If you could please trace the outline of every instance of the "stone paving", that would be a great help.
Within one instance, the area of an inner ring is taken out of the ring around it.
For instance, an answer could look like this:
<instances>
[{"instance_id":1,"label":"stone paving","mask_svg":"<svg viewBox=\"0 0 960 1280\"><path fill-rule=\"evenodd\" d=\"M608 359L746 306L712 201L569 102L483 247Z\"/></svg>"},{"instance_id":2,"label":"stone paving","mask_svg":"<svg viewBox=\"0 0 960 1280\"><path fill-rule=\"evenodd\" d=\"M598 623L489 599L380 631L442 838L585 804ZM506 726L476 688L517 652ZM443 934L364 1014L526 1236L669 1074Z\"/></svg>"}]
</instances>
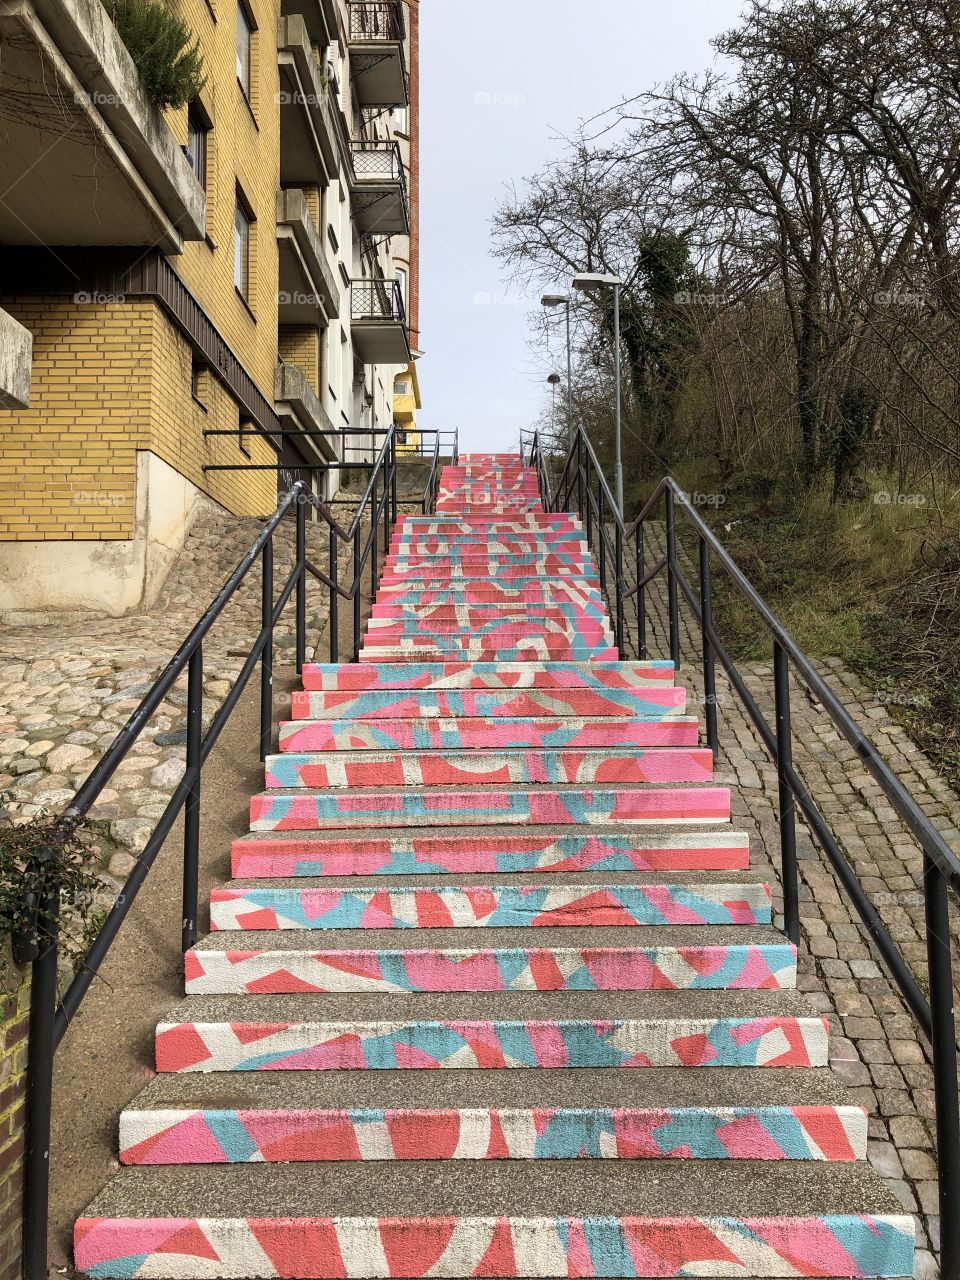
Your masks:
<instances>
[{"instance_id":1,"label":"stone paving","mask_svg":"<svg viewBox=\"0 0 960 1280\"><path fill-rule=\"evenodd\" d=\"M798 984L831 1020L832 1065L871 1116L868 1158L919 1225L915 1277L929 1280L938 1275L939 1218L932 1073L927 1045L892 981L878 963L867 935L826 860L799 815L797 831L802 937ZM790 682L794 737L794 763L908 964L924 987L926 963L921 853L882 792L824 710L797 681ZM717 697L720 747L716 779L733 787L732 823L750 832L753 867L769 866L777 908L781 910L778 784L775 768L738 697L717 662ZM850 714L910 790L949 843L960 853L960 800L889 712L882 695L870 690L836 658L818 664ZM702 714L701 643L697 622L681 596L681 675L696 713ZM663 576L648 591L648 646L653 657L670 655ZM768 723L774 723L773 663L744 663L739 669ZM663 554L651 537L647 568ZM696 571L685 560L688 578L697 589ZM956 911L951 935L960 938Z\"/></svg>"},{"instance_id":2,"label":"stone paving","mask_svg":"<svg viewBox=\"0 0 960 1280\"><path fill-rule=\"evenodd\" d=\"M197 522L155 608L127 618L50 619L50 625L9 628L0 633L0 789L23 815L65 804L256 536L261 522L208 514ZM834 1066L871 1113L870 1160L919 1223L916 1277L934 1277L939 1226L934 1152L932 1079L927 1049L895 988L877 964L865 933L805 826L798 827L804 943L799 982L832 1020ZM795 762L909 964L922 980L925 969L923 910L918 847L830 719L800 686L793 684ZM103 849L109 890L122 882L183 772L186 694L184 677L158 712L92 812L104 825ZM732 689L718 668L720 739L718 779L735 787L733 820L752 832L754 866L767 864L776 883L779 854L776 772ZM960 851L960 797L948 787L875 695L835 659L823 664L834 689L951 844ZM259 628L259 571L255 569L205 645L205 719L224 699ZM683 681L693 701L703 701L699 678L700 641L692 614L682 609ZM773 716L772 667L747 663L741 671L765 715ZM651 587L648 605L651 653L667 653L664 595ZM309 638L321 634L327 593L316 583L308 588ZM278 535L276 582L292 562L292 530ZM278 667L293 646L292 611L277 633ZM311 557L326 564L326 530L310 531ZM659 554L651 541L648 564Z\"/></svg>"},{"instance_id":3,"label":"stone paving","mask_svg":"<svg viewBox=\"0 0 960 1280\"><path fill-rule=\"evenodd\" d=\"M8 814L26 818L42 811L57 812L68 802L261 531L264 522L212 510L199 517L155 605L148 611L119 618L53 614L46 623L0 629L0 790ZM105 891L110 895L128 874L185 770L187 677L185 672L143 731L89 813L101 825ZM204 646L204 725L208 724L230 690L260 629L260 567L255 564L208 636ZM275 534L275 590L278 594L294 562L294 524L288 516ZM307 586L308 656L327 618L327 590L312 578ZM292 665L294 643L294 603L289 602L275 633L275 667ZM327 526L308 524L308 555L321 569L328 567ZM340 547L340 572L344 572L353 548ZM343 524L345 509L337 507L337 519Z\"/></svg>"}]
</instances>

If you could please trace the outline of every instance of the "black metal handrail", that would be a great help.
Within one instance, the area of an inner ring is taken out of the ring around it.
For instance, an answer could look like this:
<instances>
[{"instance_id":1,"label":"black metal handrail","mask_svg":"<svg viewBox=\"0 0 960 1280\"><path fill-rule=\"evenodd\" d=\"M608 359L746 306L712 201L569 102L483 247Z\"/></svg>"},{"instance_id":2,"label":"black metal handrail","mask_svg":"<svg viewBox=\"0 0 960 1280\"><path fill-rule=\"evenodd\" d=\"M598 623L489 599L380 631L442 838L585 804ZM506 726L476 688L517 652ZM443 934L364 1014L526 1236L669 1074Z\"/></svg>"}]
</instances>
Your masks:
<instances>
[{"instance_id":1,"label":"black metal handrail","mask_svg":"<svg viewBox=\"0 0 960 1280\"><path fill-rule=\"evenodd\" d=\"M433 457L421 504L421 509L424 514L431 514L435 513L440 474L440 439L438 434L435 441Z\"/></svg>"},{"instance_id":2,"label":"black metal handrail","mask_svg":"<svg viewBox=\"0 0 960 1280\"><path fill-rule=\"evenodd\" d=\"M960 1124L949 890L960 891L960 860L738 566L673 476L666 476L629 526L621 518L583 427L576 431L553 497L548 484L541 489L547 510L570 510L571 502L585 523L588 541L593 542L592 521L597 518L602 585L615 599L619 653L624 657L623 607L628 598L636 599L639 654L646 657L646 591L651 582L666 571L669 645L672 662L680 664L679 595L685 599L699 627L704 678L706 738L715 756L719 745L715 672L718 659L777 769L782 882L785 930L794 945L800 942L799 885L796 845L796 809L801 812L864 925L887 970L931 1046L933 1064L941 1236L941 1274L945 1280L960 1280ZM806 687L859 757L922 850L929 1000L879 915L830 826L793 763L790 674ZM717 563L772 636L774 666L774 724L767 720L714 627L712 604L712 562ZM698 591L684 572L677 534L678 508L697 534ZM667 552L648 570L645 561L645 524L661 510ZM637 583L627 590L624 575L624 545L633 540ZM548 457L535 434L526 457L546 477ZM612 570L604 566L605 553L613 550ZM612 548L603 523L614 526Z\"/></svg>"},{"instance_id":3,"label":"black metal handrail","mask_svg":"<svg viewBox=\"0 0 960 1280\"><path fill-rule=\"evenodd\" d=\"M338 661L338 599L353 603L353 661L360 649L363 573L369 561L371 584L377 581L377 547L382 528L384 555L397 517L396 428L389 427L350 525L343 529L326 504L317 501L300 480L293 483L251 547L66 807L57 826L64 831L87 813L180 676L187 671L187 731L185 772L63 998L58 998L59 892L54 890L37 906L37 925L33 940L21 940L20 955L33 943L26 1121L27 1131L23 1179L23 1255L25 1280L46 1280L49 1203L49 1151L55 1052L96 976L180 812L184 814L181 947L185 951L196 943L199 893L199 857L202 768L259 662L260 666L260 759L271 750L273 730L273 642L275 629L291 597L295 598L295 662L299 674L306 659L306 589L308 574L328 586L331 661ZM228 694L203 733L203 650L205 638L259 559L261 566L261 627ZM295 509L295 563L277 597L274 582L274 536L290 509ZM329 574L317 569L307 557L306 514L311 505L329 528ZM353 581L350 588L340 586L337 559L338 541L353 545ZM366 519L371 525L364 543L360 535Z\"/></svg>"}]
</instances>

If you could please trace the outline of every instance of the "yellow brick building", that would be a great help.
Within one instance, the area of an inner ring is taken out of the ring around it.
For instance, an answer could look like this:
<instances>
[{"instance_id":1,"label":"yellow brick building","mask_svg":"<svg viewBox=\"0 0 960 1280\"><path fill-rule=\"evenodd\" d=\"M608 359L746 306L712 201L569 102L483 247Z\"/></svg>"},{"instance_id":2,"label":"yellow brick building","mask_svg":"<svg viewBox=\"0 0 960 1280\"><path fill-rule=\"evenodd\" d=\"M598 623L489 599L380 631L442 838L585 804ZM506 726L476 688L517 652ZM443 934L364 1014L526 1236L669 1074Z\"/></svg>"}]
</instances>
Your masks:
<instances>
[{"instance_id":1,"label":"yellow brick building","mask_svg":"<svg viewBox=\"0 0 960 1280\"><path fill-rule=\"evenodd\" d=\"M19 0L0 15L0 101L30 85L29 111L0 111L0 153L7 189L0 212L0 364L0 617L53 608L88 608L118 613L152 601L196 513L212 501L239 515L266 514L294 475L328 496L340 483L339 459L363 457L392 420L394 375L410 361L409 333L395 267L418 257L411 243L410 84L416 81L417 47L409 0L165 0L199 40L207 81L194 103L159 113L101 0Z\"/></svg>"}]
</instances>

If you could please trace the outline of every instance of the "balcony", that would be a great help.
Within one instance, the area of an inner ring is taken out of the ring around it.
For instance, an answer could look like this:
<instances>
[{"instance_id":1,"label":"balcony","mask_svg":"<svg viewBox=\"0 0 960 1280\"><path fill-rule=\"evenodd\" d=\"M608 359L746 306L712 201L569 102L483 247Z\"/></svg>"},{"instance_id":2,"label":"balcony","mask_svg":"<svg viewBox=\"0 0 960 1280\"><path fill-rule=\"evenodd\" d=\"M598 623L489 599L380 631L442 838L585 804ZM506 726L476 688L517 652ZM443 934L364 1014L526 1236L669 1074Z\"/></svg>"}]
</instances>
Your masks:
<instances>
[{"instance_id":1,"label":"balcony","mask_svg":"<svg viewBox=\"0 0 960 1280\"><path fill-rule=\"evenodd\" d=\"M342 52L345 48L345 33L338 0L281 0L281 15L285 17L300 16L304 21L311 41L321 48L333 44L337 44Z\"/></svg>"},{"instance_id":2,"label":"balcony","mask_svg":"<svg viewBox=\"0 0 960 1280\"><path fill-rule=\"evenodd\" d=\"M339 317L339 293L335 279L327 261L322 240L310 213L304 193L296 188L279 191L277 199L277 235L279 254L279 286L278 290L279 320L280 325L325 325L330 319Z\"/></svg>"},{"instance_id":3,"label":"balcony","mask_svg":"<svg viewBox=\"0 0 960 1280\"><path fill-rule=\"evenodd\" d=\"M100 0L11 0L0 8L0 100L8 99L11 107L4 112L2 165L4 197L0 205L0 241L9 245L154 246L169 254L181 253L184 241L204 238L206 214L206 196L162 115L146 97L137 70Z\"/></svg>"},{"instance_id":4,"label":"balcony","mask_svg":"<svg viewBox=\"0 0 960 1280\"><path fill-rule=\"evenodd\" d=\"M408 234L409 230L409 206L405 175L399 147L395 141L357 141L350 144L351 167L350 177L352 212L359 231L378 235Z\"/></svg>"},{"instance_id":5,"label":"balcony","mask_svg":"<svg viewBox=\"0 0 960 1280\"><path fill-rule=\"evenodd\" d=\"M274 390L275 408L283 433L295 440L304 456L320 462L337 460L338 435L319 398L301 369L294 365L281 362L275 369Z\"/></svg>"},{"instance_id":6,"label":"balcony","mask_svg":"<svg viewBox=\"0 0 960 1280\"><path fill-rule=\"evenodd\" d=\"M355 354L365 364L407 365L411 358L406 326L404 305L398 282L379 278L368 278L351 280L351 329Z\"/></svg>"},{"instance_id":7,"label":"balcony","mask_svg":"<svg viewBox=\"0 0 960 1280\"><path fill-rule=\"evenodd\" d=\"M340 172L342 147L327 85L313 52L308 26L300 13L279 18L278 31L278 59L280 75L280 148L281 180L284 184L299 185L325 184Z\"/></svg>"},{"instance_id":8,"label":"balcony","mask_svg":"<svg viewBox=\"0 0 960 1280\"><path fill-rule=\"evenodd\" d=\"M402 0L348 0L348 41L351 71L357 98L361 106L399 107L408 105L408 87L404 52L405 26Z\"/></svg>"}]
</instances>

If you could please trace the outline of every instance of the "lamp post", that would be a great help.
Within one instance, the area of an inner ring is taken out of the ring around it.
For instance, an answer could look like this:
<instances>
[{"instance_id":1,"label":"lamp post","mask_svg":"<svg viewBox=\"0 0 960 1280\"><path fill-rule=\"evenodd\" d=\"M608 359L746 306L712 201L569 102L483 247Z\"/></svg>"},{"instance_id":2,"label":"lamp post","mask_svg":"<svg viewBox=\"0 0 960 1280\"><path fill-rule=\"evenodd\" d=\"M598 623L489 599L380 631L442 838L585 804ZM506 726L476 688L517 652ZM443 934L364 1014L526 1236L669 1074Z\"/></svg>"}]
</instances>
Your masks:
<instances>
[{"instance_id":1,"label":"lamp post","mask_svg":"<svg viewBox=\"0 0 960 1280\"><path fill-rule=\"evenodd\" d=\"M615 372L615 496L619 515L623 520L623 481L621 439L621 381L620 298L622 281L618 276L595 273L581 273L574 277L572 283L573 288L586 292L595 292L605 287L612 287L614 295L614 350Z\"/></svg>"},{"instance_id":2,"label":"lamp post","mask_svg":"<svg viewBox=\"0 0 960 1280\"><path fill-rule=\"evenodd\" d=\"M567 387L567 446L569 451L573 443L572 384L571 318L571 301L568 295L544 295L541 299L541 305L547 308L552 308L561 305L565 307L566 329Z\"/></svg>"},{"instance_id":3,"label":"lamp post","mask_svg":"<svg viewBox=\"0 0 960 1280\"><path fill-rule=\"evenodd\" d=\"M556 429L556 400L557 388L561 382L561 378L559 374L555 373L551 373L547 379L548 384L552 387L552 405L551 416L554 429Z\"/></svg>"}]
</instances>

